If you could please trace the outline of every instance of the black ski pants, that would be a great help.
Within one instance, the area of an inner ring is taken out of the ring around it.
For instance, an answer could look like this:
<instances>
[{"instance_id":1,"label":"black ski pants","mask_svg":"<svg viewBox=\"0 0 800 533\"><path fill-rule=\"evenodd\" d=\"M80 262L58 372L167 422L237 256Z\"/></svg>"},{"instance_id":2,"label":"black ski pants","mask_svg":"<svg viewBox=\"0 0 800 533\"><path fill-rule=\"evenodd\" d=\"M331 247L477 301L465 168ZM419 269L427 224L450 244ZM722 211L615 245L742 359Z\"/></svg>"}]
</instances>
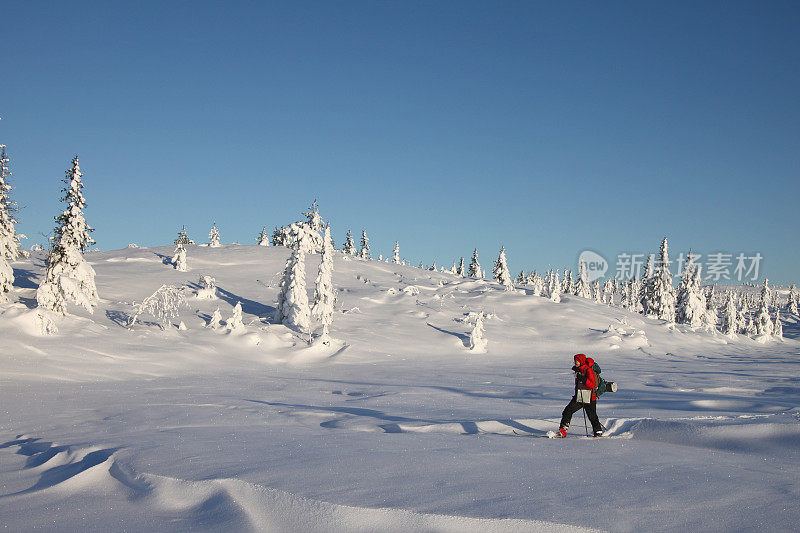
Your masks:
<instances>
[{"instance_id":1,"label":"black ski pants","mask_svg":"<svg viewBox=\"0 0 800 533\"><path fill-rule=\"evenodd\" d=\"M599 420L596 410L596 400L592 400L590 403L586 404L579 403L576 399L576 395L574 395L571 400L563 410L560 425L560 427L568 428L573 414L580 410L583 407L595 434L602 431L602 426Z\"/></svg>"}]
</instances>

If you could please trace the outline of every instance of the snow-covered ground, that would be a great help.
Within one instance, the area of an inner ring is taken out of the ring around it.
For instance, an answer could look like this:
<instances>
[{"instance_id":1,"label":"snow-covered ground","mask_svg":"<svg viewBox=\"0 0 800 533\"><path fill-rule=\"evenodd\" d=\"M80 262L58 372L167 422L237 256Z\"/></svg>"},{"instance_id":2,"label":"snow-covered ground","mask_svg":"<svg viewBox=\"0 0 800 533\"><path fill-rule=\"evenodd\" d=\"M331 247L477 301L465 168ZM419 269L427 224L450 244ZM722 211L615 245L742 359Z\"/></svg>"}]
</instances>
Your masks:
<instances>
[{"instance_id":1,"label":"snow-covered ground","mask_svg":"<svg viewBox=\"0 0 800 533\"><path fill-rule=\"evenodd\" d=\"M270 321L288 249L226 245L220 248L188 246L189 272L178 272L163 262L173 247L126 249L85 255L95 269L101 302L92 316L81 310L59 322L58 336L38 337L34 322L35 288L44 269L42 254L15 263L15 301L0 305L0 510L3 526L14 531L208 530L325 531L555 531L590 528L620 531L669 530L795 530L800 520L800 347L797 317L786 317L785 341L761 343L743 337L733 341L719 334L689 331L569 295L560 304L491 283L379 262L335 257L334 279L339 299L331 333L339 344L310 347L300 335ZM554 429L572 391L571 356L578 351L593 356L621 390L602 396L597 407L609 438L585 439L581 412L574 417L569 439L557 440L516 435L514 430L541 436ZM138 303L164 283L196 288L201 274L217 279L218 300L191 298L173 323L187 326L163 331L144 314L131 331L126 327ZM486 354L469 351L470 313L486 312ZM245 331L205 327L217 306L226 320L238 301L243 308ZM310 291L320 258L307 258L307 277Z\"/></svg>"}]
</instances>

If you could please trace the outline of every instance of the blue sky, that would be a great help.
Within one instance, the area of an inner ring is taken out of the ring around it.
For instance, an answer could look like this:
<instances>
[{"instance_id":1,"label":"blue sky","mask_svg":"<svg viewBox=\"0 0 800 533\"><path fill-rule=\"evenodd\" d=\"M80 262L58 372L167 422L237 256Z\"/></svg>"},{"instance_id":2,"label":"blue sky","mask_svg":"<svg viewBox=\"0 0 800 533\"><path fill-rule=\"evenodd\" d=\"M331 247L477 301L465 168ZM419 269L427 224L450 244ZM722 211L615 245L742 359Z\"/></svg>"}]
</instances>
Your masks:
<instances>
[{"instance_id":1,"label":"blue sky","mask_svg":"<svg viewBox=\"0 0 800 533\"><path fill-rule=\"evenodd\" d=\"M60 208L60 178L77 152L85 175L88 220L101 249L170 243L184 223L195 240L204 241L214 220L225 242L251 243L261 228L292 222L316 197L339 245L349 227L356 234L365 227L377 253L389 254L396 239L408 260L449 264L477 247L486 267L505 244L512 270L573 266L582 249L596 250L613 263L618 252L655 252L663 235L669 236L672 250L763 254L762 272L777 282L799 281L800 259L796 234L800 162L800 5L795 2L249 2L5 2L0 30L3 76L0 85L0 140L11 156L15 200L22 206L19 229L40 243Z\"/></svg>"}]
</instances>

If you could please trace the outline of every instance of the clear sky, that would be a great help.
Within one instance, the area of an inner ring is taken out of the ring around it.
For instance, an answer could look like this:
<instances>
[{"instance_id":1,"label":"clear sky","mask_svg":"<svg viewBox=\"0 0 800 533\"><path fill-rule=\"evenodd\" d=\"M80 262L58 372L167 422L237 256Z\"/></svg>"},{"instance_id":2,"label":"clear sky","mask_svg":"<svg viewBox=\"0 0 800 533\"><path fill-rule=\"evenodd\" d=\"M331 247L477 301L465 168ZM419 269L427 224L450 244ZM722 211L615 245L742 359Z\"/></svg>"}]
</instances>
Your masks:
<instances>
[{"instance_id":1,"label":"clear sky","mask_svg":"<svg viewBox=\"0 0 800 533\"><path fill-rule=\"evenodd\" d=\"M4 1L0 18L0 144L8 145L21 229L34 244L53 228L64 172L77 152L85 175L86 215L101 249L171 243L184 223L195 240L204 243L215 220L225 242L252 243L261 228L292 222L316 198L339 246L347 229L368 231L376 253L390 254L395 239L409 261L446 264L477 249L486 268L505 244L513 271L574 266L582 249L596 250L614 266L618 252L655 252L662 237L669 236L672 251L762 254L761 272L777 282L799 281L798 203L800 195L800 9L799 2L349 2L78 2Z\"/></svg>"}]
</instances>

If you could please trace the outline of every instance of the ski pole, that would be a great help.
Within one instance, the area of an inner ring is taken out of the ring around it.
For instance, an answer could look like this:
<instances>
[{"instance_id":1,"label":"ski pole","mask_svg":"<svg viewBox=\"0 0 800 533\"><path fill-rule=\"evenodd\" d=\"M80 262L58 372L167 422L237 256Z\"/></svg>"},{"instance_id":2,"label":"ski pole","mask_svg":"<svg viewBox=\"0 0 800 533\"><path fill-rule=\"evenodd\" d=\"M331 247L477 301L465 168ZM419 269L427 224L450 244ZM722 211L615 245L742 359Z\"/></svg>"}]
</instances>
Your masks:
<instances>
[{"instance_id":1,"label":"ski pole","mask_svg":"<svg viewBox=\"0 0 800 533\"><path fill-rule=\"evenodd\" d=\"M585 427L585 433L588 438L588 430L586 418L586 404L583 404L583 412Z\"/></svg>"}]
</instances>

